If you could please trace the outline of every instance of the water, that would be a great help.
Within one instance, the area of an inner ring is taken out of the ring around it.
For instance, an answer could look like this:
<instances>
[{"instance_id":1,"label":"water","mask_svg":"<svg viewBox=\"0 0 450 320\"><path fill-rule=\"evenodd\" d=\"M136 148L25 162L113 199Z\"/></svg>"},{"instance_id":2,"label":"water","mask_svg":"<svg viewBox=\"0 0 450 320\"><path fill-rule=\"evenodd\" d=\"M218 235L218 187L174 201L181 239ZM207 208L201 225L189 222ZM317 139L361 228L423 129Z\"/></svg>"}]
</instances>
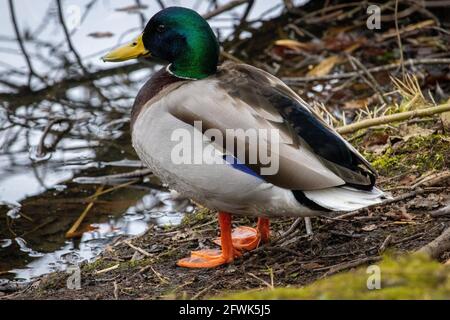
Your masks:
<instances>
[{"instance_id":1,"label":"water","mask_svg":"<svg viewBox=\"0 0 450 320\"><path fill-rule=\"evenodd\" d=\"M97 215L90 220L100 219L105 221L90 224L95 230L84 232L79 240L66 240L60 237L54 242L54 235L49 238L42 237L37 245L33 245L33 239L25 240L28 236L2 239L0 243L3 251L15 245L26 256L25 261L31 261L23 265L8 271L17 281L27 281L38 276L51 272L64 270L67 266L77 264L86 261L91 261L112 241L119 236L137 236L142 234L153 225L163 226L170 225L178 225L186 212L192 212L194 208L190 204L188 200L184 199L173 200L170 192L152 190L137 201L135 205L128 208L123 215ZM59 244L58 248L45 253L47 245L53 248L55 244ZM60 233L66 230L52 230ZM51 230L50 226L46 231Z\"/></svg>"},{"instance_id":2,"label":"water","mask_svg":"<svg viewBox=\"0 0 450 320\"><path fill-rule=\"evenodd\" d=\"M81 227L80 237L76 239L66 239L65 234L87 206L87 198L93 194L100 185L92 183L88 177L92 177L127 172L142 168L142 164L136 157L131 149L128 126L113 130L109 136L102 132L98 140L87 141L82 139L65 138L60 143L56 151L51 153L43 159L35 156L33 147L20 151L0 154L0 204L0 287L11 280L21 283L50 272L64 270L67 266L93 260L110 243L119 236L139 236L153 226L179 225L184 215L195 210L189 201L159 186L159 182L154 177L147 181L127 186L100 196L86 217ZM19 136L14 145L20 145L25 137ZM114 145L107 144L112 139L116 139Z\"/></svg>"}]
</instances>

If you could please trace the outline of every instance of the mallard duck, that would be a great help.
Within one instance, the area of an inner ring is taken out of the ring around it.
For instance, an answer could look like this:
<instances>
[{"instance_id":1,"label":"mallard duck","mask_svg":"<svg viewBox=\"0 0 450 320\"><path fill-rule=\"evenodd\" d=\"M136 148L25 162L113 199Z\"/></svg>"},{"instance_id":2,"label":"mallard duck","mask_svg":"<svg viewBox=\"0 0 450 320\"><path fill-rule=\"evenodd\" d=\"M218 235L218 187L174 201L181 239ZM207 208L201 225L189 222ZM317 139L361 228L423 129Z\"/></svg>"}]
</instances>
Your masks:
<instances>
[{"instance_id":1,"label":"mallard duck","mask_svg":"<svg viewBox=\"0 0 450 320\"><path fill-rule=\"evenodd\" d=\"M325 214L335 211L348 211L379 203L383 200L384 193L375 187L376 173L367 160L353 147L316 115L307 103L279 79L265 71L249 65L228 62L219 66L219 43L208 23L195 11L180 7L168 7L152 17L141 34L131 43L110 52L102 59L110 62L139 58L154 58L167 62L167 66L158 71L146 82L137 95L131 113L132 143L140 159L170 188L204 206L219 212L220 238L216 240L222 250L209 249L191 252L190 257L179 260L177 264L182 267L199 268L214 267L231 262L245 250L252 250L262 243L269 241L270 233L269 218L284 216L304 217ZM232 230L232 215L258 216L257 228L242 226ZM243 131L276 132L279 136L261 135L254 144L249 137L236 134ZM278 162L274 172L270 172L267 159L260 155L263 150ZM195 148L180 151L180 137L186 134L190 137L184 143ZM240 144L245 149L242 153L236 146ZM249 160L256 151L256 159Z\"/></svg>"}]
</instances>

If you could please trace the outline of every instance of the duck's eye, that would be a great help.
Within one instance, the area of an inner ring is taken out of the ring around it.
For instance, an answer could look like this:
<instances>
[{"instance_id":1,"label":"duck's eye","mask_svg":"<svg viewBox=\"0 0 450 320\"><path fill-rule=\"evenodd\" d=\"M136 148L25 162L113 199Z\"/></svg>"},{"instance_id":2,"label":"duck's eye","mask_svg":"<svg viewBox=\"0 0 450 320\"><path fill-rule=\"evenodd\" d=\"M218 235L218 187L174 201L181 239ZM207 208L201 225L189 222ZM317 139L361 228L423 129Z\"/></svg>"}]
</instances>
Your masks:
<instances>
[{"instance_id":1,"label":"duck's eye","mask_svg":"<svg viewBox=\"0 0 450 320\"><path fill-rule=\"evenodd\" d=\"M156 29L157 32L161 33L165 31L165 25L161 24L157 26Z\"/></svg>"}]
</instances>

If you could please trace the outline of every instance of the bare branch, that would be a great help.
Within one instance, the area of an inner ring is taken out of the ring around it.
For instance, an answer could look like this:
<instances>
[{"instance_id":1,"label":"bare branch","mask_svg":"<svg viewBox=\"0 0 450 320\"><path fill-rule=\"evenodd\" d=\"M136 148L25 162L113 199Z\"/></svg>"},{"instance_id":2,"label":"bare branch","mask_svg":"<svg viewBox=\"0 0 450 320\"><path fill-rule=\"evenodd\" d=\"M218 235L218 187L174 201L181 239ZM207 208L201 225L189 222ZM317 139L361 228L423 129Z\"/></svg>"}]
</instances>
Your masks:
<instances>
[{"instance_id":1,"label":"bare branch","mask_svg":"<svg viewBox=\"0 0 450 320\"><path fill-rule=\"evenodd\" d=\"M250 0L233 0L224 5L217 8L216 9L205 14L203 16L204 19L209 19L213 17L223 13L232 9L249 1Z\"/></svg>"},{"instance_id":2,"label":"bare branch","mask_svg":"<svg viewBox=\"0 0 450 320\"><path fill-rule=\"evenodd\" d=\"M45 128L43 132L39 141L36 153L37 156L41 158L45 156L48 152L48 151L52 151L63 137L64 135L65 134L69 132L72 126L71 122L67 119L60 118L56 118L56 119L51 120ZM57 135L57 137L50 145L46 146L45 144L45 140L54 125L63 122L67 122L68 126Z\"/></svg>"},{"instance_id":3,"label":"bare branch","mask_svg":"<svg viewBox=\"0 0 450 320\"><path fill-rule=\"evenodd\" d=\"M107 69L102 69L85 75L73 77L68 77L60 81L39 90L32 92L8 93L0 93L0 100L14 102L16 101L16 99L20 100L20 105L23 105L27 103L38 102L47 99L52 96L56 96L60 93L72 88L82 85L90 83L95 80L110 76L117 75L122 73L126 74L149 66L148 65L140 62L135 63L123 66L119 66ZM14 106L10 106L11 109L14 109Z\"/></svg>"},{"instance_id":4,"label":"bare branch","mask_svg":"<svg viewBox=\"0 0 450 320\"><path fill-rule=\"evenodd\" d=\"M404 59L402 42L400 33L399 29L398 20L398 4L399 0L396 0L395 3L395 24L397 39L399 48L400 56L400 63L403 79L404 79L406 74L405 71Z\"/></svg>"},{"instance_id":5,"label":"bare branch","mask_svg":"<svg viewBox=\"0 0 450 320\"><path fill-rule=\"evenodd\" d=\"M58 16L64 32L66 40L70 49L74 55L78 64L84 73L87 74L89 73L87 69L84 66L78 53L74 47L72 43L71 38L69 32L65 23L63 11L61 3L61 0L56 0L57 2L58 12Z\"/></svg>"},{"instance_id":6,"label":"bare branch","mask_svg":"<svg viewBox=\"0 0 450 320\"><path fill-rule=\"evenodd\" d=\"M141 10L138 10L138 12L140 19L141 28L144 29L147 21L147 19L144 14ZM142 8L142 5L140 0L135 0L135 2L138 8Z\"/></svg>"},{"instance_id":7,"label":"bare branch","mask_svg":"<svg viewBox=\"0 0 450 320\"><path fill-rule=\"evenodd\" d=\"M165 5L162 0L156 0L156 1L159 5L161 9L165 9Z\"/></svg>"},{"instance_id":8,"label":"bare branch","mask_svg":"<svg viewBox=\"0 0 450 320\"><path fill-rule=\"evenodd\" d=\"M416 252L421 253L428 255L433 258L439 258L441 254L449 250L450 248L450 228L447 228L440 236L431 242L421 248Z\"/></svg>"},{"instance_id":9,"label":"bare branch","mask_svg":"<svg viewBox=\"0 0 450 320\"><path fill-rule=\"evenodd\" d=\"M29 56L25 48L18 26L15 14L14 5L13 0L9 0L9 5L12 23L13 25L17 40L23 55L26 61L29 70L28 81L28 86L31 90L31 84L32 76L35 76L44 82L43 78L37 74L34 70Z\"/></svg>"},{"instance_id":10,"label":"bare branch","mask_svg":"<svg viewBox=\"0 0 450 320\"><path fill-rule=\"evenodd\" d=\"M444 104L439 106L422 109L417 109L412 111L404 112L399 113L375 118L368 119L353 123L349 125L343 126L335 130L341 134L351 133L359 130L379 125L402 121L418 117L423 117L430 116L436 114L445 112L450 111L450 104Z\"/></svg>"},{"instance_id":11,"label":"bare branch","mask_svg":"<svg viewBox=\"0 0 450 320\"><path fill-rule=\"evenodd\" d=\"M365 72L364 70L357 71L344 73L330 74L322 76L318 76L294 77L285 77L281 78L284 82L288 84L293 85L303 82L314 81L329 80L338 79L345 79L349 78L356 77ZM409 59L404 62L405 66L425 65L440 64L450 64L450 58L425 58L423 59ZM368 72L373 73L392 70L398 68L399 64L398 62L394 63L375 67L366 69Z\"/></svg>"}]
</instances>

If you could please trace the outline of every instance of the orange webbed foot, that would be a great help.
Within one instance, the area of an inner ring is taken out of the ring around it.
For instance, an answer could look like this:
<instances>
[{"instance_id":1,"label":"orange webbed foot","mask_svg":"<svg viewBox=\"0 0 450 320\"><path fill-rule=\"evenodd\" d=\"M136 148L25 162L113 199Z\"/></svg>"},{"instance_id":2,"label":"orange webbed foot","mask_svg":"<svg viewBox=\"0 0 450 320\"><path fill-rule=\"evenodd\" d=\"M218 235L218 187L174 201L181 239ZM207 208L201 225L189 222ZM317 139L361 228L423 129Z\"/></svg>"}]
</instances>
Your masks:
<instances>
[{"instance_id":1,"label":"orange webbed foot","mask_svg":"<svg viewBox=\"0 0 450 320\"><path fill-rule=\"evenodd\" d=\"M190 257L181 259L177 262L177 266L191 268L211 268L226 264L233 262L234 258L242 255L239 250L245 250L249 251L257 248L260 242L268 242L270 233L269 220L265 218L259 218L258 220L257 229L244 226L239 227L231 231L231 215L227 213L221 212L219 214L219 221L221 232L220 238L213 241L221 246L221 250L215 249L206 249L192 252Z\"/></svg>"},{"instance_id":2,"label":"orange webbed foot","mask_svg":"<svg viewBox=\"0 0 450 320\"><path fill-rule=\"evenodd\" d=\"M251 227L245 226L241 226L236 228L232 232L232 243L234 248L241 251L249 251L253 250L258 247L261 240L261 237L257 229ZM221 246L221 240L222 239L218 238L213 241L217 244Z\"/></svg>"},{"instance_id":3,"label":"orange webbed foot","mask_svg":"<svg viewBox=\"0 0 450 320\"><path fill-rule=\"evenodd\" d=\"M219 221L221 232L221 250L209 249L191 252L191 256L187 258L182 259L177 262L178 266L190 268L211 268L230 263L233 261L235 256L238 255L232 244L231 231L231 215L227 213L219 212Z\"/></svg>"},{"instance_id":4,"label":"orange webbed foot","mask_svg":"<svg viewBox=\"0 0 450 320\"><path fill-rule=\"evenodd\" d=\"M256 229L251 227L245 226L241 226L234 229L231 234L233 247L238 250L245 251L250 251L255 249L262 243L268 243L270 236L270 229L269 220L266 218L259 218ZM221 239L219 238L214 240L215 244L221 245Z\"/></svg>"},{"instance_id":5,"label":"orange webbed foot","mask_svg":"<svg viewBox=\"0 0 450 320\"><path fill-rule=\"evenodd\" d=\"M201 250L191 252L191 256L186 258L180 259L176 264L181 267L194 268L211 268L215 267L232 262L234 257L228 257L224 255L221 250L209 249Z\"/></svg>"}]
</instances>

